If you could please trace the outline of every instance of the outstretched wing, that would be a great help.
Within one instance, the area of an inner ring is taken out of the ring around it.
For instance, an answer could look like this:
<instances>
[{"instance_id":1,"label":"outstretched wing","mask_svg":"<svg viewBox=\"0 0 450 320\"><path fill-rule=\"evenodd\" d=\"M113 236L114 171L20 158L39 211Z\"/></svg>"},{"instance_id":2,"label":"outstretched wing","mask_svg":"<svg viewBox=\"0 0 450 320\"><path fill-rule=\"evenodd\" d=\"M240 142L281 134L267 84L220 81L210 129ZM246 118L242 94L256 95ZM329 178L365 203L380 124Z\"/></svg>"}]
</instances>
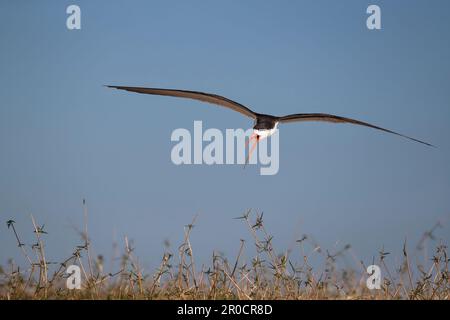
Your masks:
<instances>
[{"instance_id":1,"label":"outstretched wing","mask_svg":"<svg viewBox=\"0 0 450 320\"><path fill-rule=\"evenodd\" d=\"M156 95L177 97L181 98L185 98L197 100L221 106L231 109L251 118L256 119L256 115L253 111L241 104L219 95L193 91L171 89L151 88L138 87L116 86L108 85L107 87L139 93L146 94Z\"/></svg>"},{"instance_id":2,"label":"outstretched wing","mask_svg":"<svg viewBox=\"0 0 450 320\"><path fill-rule=\"evenodd\" d=\"M319 113L310 113L306 114L305 113L301 114L293 114L277 118L280 123L298 122L303 121L319 121L337 123L347 123L364 126L372 128L393 134L424 144L430 146L434 146L426 142L422 141L416 139L396 132L373 125L368 123L353 119L344 117L337 116L329 114Z\"/></svg>"}]
</instances>

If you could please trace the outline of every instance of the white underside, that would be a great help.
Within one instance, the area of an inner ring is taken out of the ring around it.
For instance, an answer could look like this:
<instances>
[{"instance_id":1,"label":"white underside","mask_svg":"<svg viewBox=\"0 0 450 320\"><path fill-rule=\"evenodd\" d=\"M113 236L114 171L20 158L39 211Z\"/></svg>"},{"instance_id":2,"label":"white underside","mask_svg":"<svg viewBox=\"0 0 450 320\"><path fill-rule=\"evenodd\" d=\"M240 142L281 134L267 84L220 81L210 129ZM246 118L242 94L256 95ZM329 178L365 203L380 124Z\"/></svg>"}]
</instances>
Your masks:
<instances>
[{"instance_id":1,"label":"white underside","mask_svg":"<svg viewBox=\"0 0 450 320\"><path fill-rule=\"evenodd\" d=\"M260 130L254 129L254 134L258 135L260 139L263 139L268 137L275 133L277 129L278 121L273 128L268 130Z\"/></svg>"}]
</instances>

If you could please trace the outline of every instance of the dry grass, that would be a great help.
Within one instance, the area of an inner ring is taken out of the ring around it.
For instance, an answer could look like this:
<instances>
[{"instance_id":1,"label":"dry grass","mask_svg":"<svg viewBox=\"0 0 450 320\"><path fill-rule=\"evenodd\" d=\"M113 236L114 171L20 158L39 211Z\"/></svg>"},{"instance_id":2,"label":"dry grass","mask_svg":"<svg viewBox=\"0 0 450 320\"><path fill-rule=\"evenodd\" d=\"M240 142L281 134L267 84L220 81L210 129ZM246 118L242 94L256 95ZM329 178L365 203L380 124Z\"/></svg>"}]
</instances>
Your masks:
<instances>
[{"instance_id":1,"label":"dry grass","mask_svg":"<svg viewBox=\"0 0 450 320\"><path fill-rule=\"evenodd\" d=\"M0 269L0 299L449 299L449 276L447 247L433 238L433 232L441 226L437 223L431 230L425 233L411 256L404 243L402 261L398 267L388 269L389 253L381 250L373 262L382 268L382 282L380 290L369 290L366 286L366 266L353 255L350 244L333 253L323 249L307 234L297 241L294 248L282 253L275 252L270 234L266 230L262 215L253 214L249 211L239 218L246 224L252 237L257 254L248 263L246 257L247 242L242 240L236 257L231 261L219 254L213 252L210 266L196 266L190 239L195 220L184 228L184 241L175 252L165 252L158 269L153 275L144 274L130 242L126 237L120 266L115 273L104 273L104 260L102 256L93 257L86 223L81 235L82 244L76 247L71 256L58 263L47 260L45 249L46 230L32 219L36 243L30 246L23 244L13 220L6 222L14 236L27 264L24 270L11 260L6 266ZM80 267L83 281L81 290L70 290L66 288L67 275L66 267L74 263ZM356 268L340 267L342 261L346 261L350 256ZM323 262L323 268L314 269L311 262L315 259ZM431 243L435 247L432 255L428 258L426 248ZM302 258L296 262L291 260L299 251ZM85 209L85 221L88 216Z\"/></svg>"}]
</instances>

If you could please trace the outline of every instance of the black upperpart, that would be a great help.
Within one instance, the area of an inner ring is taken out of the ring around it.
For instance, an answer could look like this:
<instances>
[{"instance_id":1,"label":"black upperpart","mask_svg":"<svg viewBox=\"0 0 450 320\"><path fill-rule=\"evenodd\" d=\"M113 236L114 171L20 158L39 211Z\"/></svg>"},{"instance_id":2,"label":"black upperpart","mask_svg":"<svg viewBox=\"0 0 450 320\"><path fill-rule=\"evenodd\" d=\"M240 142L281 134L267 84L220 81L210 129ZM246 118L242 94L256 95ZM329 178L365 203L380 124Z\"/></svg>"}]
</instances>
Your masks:
<instances>
[{"instance_id":1,"label":"black upperpart","mask_svg":"<svg viewBox=\"0 0 450 320\"><path fill-rule=\"evenodd\" d=\"M256 114L256 120L255 124L253 128L259 130L269 130L274 128L279 119L276 117L271 115L261 114Z\"/></svg>"}]
</instances>

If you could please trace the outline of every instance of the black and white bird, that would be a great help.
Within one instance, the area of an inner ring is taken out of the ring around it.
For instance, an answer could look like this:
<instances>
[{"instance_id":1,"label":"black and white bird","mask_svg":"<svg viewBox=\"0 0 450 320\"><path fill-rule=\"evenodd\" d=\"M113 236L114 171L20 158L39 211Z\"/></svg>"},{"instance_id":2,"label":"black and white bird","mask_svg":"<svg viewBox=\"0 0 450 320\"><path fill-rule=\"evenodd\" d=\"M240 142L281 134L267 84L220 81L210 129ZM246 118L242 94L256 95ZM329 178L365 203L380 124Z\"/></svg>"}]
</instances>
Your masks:
<instances>
[{"instance_id":1,"label":"black and white bird","mask_svg":"<svg viewBox=\"0 0 450 320\"><path fill-rule=\"evenodd\" d=\"M279 123L284 123L308 121L318 121L336 123L346 123L368 127L403 137L428 146L434 146L428 143L396 132L365 122L345 117L322 113L300 113L281 116L277 116L257 113L251 110L247 107L239 103L219 95L195 91L155 88L135 87L106 85L108 87L144 94L167 96L192 99L217 105L231 109L253 119L254 120L253 133L248 142L255 140L249 152L248 160L259 141L272 135L276 130Z\"/></svg>"}]
</instances>

